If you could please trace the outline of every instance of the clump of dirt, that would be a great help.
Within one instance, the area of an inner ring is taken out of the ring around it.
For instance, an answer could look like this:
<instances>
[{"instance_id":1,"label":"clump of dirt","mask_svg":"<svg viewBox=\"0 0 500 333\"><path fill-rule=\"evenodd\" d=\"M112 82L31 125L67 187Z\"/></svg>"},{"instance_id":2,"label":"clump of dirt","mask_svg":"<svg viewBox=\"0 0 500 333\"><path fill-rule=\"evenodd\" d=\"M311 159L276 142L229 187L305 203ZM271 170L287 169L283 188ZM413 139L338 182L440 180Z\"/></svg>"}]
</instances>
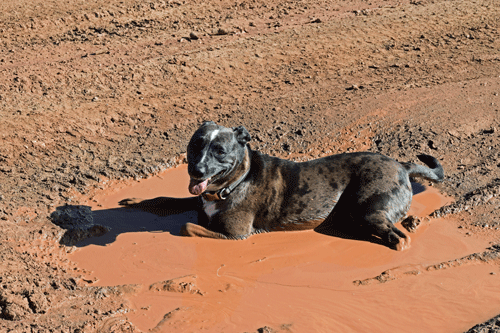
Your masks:
<instances>
[{"instance_id":1,"label":"clump of dirt","mask_svg":"<svg viewBox=\"0 0 500 333\"><path fill-rule=\"evenodd\" d=\"M64 234L59 241L61 245L72 246L83 240L88 238L101 236L108 232L111 228L97 224L94 224L91 207L87 206L82 206L66 205L68 206L58 207L50 216L53 223L66 230Z\"/></svg>"},{"instance_id":2,"label":"clump of dirt","mask_svg":"<svg viewBox=\"0 0 500 333\"><path fill-rule=\"evenodd\" d=\"M414 233L420 225L422 221L422 219L418 217L411 215L401 221L401 225L407 230L412 233Z\"/></svg>"},{"instance_id":3,"label":"clump of dirt","mask_svg":"<svg viewBox=\"0 0 500 333\"><path fill-rule=\"evenodd\" d=\"M464 211L468 211L473 208L477 206L491 204L498 204L498 197L500 194L500 179L495 179L485 185L471 191L460 197L460 199L456 201L449 205L443 207L437 210L430 215L436 217L440 217L445 216L449 214L456 214Z\"/></svg>"},{"instance_id":4,"label":"clump of dirt","mask_svg":"<svg viewBox=\"0 0 500 333\"><path fill-rule=\"evenodd\" d=\"M203 295L204 293L197 288L196 278L197 279L196 275L189 275L164 281L154 283L149 286L149 290L158 292L161 291L175 292L196 294Z\"/></svg>"}]
</instances>

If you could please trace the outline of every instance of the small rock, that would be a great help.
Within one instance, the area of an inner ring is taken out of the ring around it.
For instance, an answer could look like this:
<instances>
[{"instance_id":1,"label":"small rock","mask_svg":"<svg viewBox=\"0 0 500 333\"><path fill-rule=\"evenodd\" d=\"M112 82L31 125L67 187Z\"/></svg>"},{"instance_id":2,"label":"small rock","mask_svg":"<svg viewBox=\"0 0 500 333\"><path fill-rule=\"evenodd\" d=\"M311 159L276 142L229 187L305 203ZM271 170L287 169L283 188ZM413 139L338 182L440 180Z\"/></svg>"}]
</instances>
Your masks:
<instances>
[{"instance_id":1,"label":"small rock","mask_svg":"<svg viewBox=\"0 0 500 333\"><path fill-rule=\"evenodd\" d=\"M197 40L200 38L193 32L191 32L189 36L190 39L193 40Z\"/></svg>"},{"instance_id":2,"label":"small rock","mask_svg":"<svg viewBox=\"0 0 500 333\"><path fill-rule=\"evenodd\" d=\"M229 33L224 29L220 28L213 34L216 35L226 35Z\"/></svg>"},{"instance_id":3,"label":"small rock","mask_svg":"<svg viewBox=\"0 0 500 333\"><path fill-rule=\"evenodd\" d=\"M98 101L100 99L97 97L95 97L91 100L94 102Z\"/></svg>"},{"instance_id":4,"label":"small rock","mask_svg":"<svg viewBox=\"0 0 500 333\"><path fill-rule=\"evenodd\" d=\"M456 138L461 138L461 134L458 131L454 130L450 130L449 129L448 134Z\"/></svg>"},{"instance_id":5,"label":"small rock","mask_svg":"<svg viewBox=\"0 0 500 333\"><path fill-rule=\"evenodd\" d=\"M30 308L27 298L22 295L18 294L10 294L6 292L0 292L0 302L2 305L2 318L5 319L15 321L20 320L24 318L33 312Z\"/></svg>"}]
</instances>

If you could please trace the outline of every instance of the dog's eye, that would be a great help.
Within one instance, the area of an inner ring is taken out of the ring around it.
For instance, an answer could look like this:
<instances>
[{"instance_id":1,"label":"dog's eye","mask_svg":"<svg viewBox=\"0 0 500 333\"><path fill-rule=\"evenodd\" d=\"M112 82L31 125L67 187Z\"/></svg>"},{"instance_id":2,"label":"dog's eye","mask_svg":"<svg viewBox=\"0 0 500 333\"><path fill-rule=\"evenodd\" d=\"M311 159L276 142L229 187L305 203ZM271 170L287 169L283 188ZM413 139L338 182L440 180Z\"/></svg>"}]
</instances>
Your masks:
<instances>
[{"instance_id":1,"label":"dog's eye","mask_svg":"<svg viewBox=\"0 0 500 333\"><path fill-rule=\"evenodd\" d=\"M225 151L222 147L218 146L215 146L213 149L214 153L219 156L221 156L225 155L226 152Z\"/></svg>"}]
</instances>

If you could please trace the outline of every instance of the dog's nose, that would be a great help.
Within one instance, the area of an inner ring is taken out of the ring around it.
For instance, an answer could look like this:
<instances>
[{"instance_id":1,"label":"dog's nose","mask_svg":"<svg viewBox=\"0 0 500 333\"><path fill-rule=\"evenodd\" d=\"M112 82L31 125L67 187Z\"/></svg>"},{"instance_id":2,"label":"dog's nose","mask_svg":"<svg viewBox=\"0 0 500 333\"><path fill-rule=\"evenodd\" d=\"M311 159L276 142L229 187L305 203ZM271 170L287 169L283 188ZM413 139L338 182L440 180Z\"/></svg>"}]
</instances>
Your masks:
<instances>
[{"instance_id":1,"label":"dog's nose","mask_svg":"<svg viewBox=\"0 0 500 333\"><path fill-rule=\"evenodd\" d=\"M190 176L195 178L202 179L203 179L206 173L207 169L206 165L201 164L197 164L189 168L188 172Z\"/></svg>"}]
</instances>

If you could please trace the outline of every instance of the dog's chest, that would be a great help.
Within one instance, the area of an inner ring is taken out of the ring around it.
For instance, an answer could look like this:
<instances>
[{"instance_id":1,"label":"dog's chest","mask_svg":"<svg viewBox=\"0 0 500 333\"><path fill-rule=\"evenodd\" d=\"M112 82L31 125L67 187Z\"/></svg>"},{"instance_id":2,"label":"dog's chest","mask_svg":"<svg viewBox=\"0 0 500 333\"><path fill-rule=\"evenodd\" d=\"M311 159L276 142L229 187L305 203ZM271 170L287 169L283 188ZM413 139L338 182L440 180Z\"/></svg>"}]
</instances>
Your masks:
<instances>
[{"instance_id":1,"label":"dog's chest","mask_svg":"<svg viewBox=\"0 0 500 333\"><path fill-rule=\"evenodd\" d=\"M205 213L208 217L210 219L220 211L220 210L218 207L218 201L208 201L203 198L202 199L203 205L203 209Z\"/></svg>"}]
</instances>

